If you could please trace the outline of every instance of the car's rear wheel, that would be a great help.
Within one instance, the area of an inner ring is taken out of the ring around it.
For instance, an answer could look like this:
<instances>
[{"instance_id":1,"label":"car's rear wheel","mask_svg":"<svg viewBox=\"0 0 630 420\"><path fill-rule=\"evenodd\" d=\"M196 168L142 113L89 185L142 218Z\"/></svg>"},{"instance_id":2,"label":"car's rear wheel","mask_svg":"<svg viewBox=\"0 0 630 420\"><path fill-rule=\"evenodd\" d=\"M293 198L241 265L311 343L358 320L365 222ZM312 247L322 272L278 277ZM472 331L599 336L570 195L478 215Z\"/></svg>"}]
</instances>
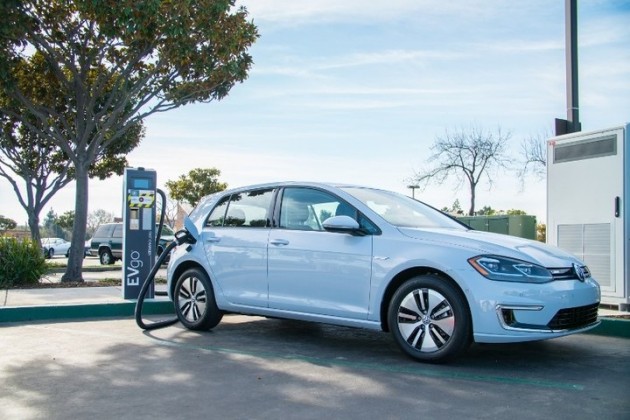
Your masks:
<instances>
[{"instance_id":1,"label":"car's rear wheel","mask_svg":"<svg viewBox=\"0 0 630 420\"><path fill-rule=\"evenodd\" d=\"M110 250L106 248L102 249L99 253L99 257L101 265L109 265L114 264L114 258Z\"/></svg>"},{"instance_id":2,"label":"car's rear wheel","mask_svg":"<svg viewBox=\"0 0 630 420\"><path fill-rule=\"evenodd\" d=\"M51 248L49 249L48 250L48 258L51 259L54 257L54 250L55 249Z\"/></svg>"},{"instance_id":3,"label":"car's rear wheel","mask_svg":"<svg viewBox=\"0 0 630 420\"><path fill-rule=\"evenodd\" d=\"M450 281L435 275L422 275L411 279L401 285L392 297L388 312L388 320L391 331L398 345L406 354L419 361L439 363L453 359L467 349L471 341L471 321L469 309L462 294Z\"/></svg>"},{"instance_id":4,"label":"car's rear wheel","mask_svg":"<svg viewBox=\"0 0 630 420\"><path fill-rule=\"evenodd\" d=\"M187 328L193 330L208 330L218 325L222 318L223 314L217 307L211 282L205 272L197 268L186 270L179 278L174 289L174 301L176 313L181 323Z\"/></svg>"}]
</instances>

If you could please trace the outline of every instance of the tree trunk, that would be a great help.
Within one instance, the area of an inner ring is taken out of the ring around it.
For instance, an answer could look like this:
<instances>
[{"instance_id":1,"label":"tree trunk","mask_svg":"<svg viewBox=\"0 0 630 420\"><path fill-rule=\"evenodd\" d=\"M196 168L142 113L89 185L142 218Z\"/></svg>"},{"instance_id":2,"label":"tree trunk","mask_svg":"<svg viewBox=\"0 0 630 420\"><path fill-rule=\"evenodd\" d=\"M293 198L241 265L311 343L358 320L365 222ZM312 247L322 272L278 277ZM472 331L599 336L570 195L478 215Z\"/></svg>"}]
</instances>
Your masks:
<instances>
[{"instance_id":1,"label":"tree trunk","mask_svg":"<svg viewBox=\"0 0 630 420\"><path fill-rule=\"evenodd\" d=\"M88 168L83 165L76 165L76 179L75 212L72 239L67 268L65 273L62 277L61 282L83 282L82 271L87 221L88 197Z\"/></svg>"},{"instance_id":2,"label":"tree trunk","mask_svg":"<svg viewBox=\"0 0 630 420\"><path fill-rule=\"evenodd\" d=\"M28 224L31 234L31 238L38 248L41 248L41 235L39 227L39 215L37 211L33 209L27 209L28 219Z\"/></svg>"},{"instance_id":3,"label":"tree trunk","mask_svg":"<svg viewBox=\"0 0 630 420\"><path fill-rule=\"evenodd\" d=\"M475 208L476 190L475 185L471 185L470 188L471 188L471 192L470 207L468 214L470 216L474 216L475 214Z\"/></svg>"}]
</instances>

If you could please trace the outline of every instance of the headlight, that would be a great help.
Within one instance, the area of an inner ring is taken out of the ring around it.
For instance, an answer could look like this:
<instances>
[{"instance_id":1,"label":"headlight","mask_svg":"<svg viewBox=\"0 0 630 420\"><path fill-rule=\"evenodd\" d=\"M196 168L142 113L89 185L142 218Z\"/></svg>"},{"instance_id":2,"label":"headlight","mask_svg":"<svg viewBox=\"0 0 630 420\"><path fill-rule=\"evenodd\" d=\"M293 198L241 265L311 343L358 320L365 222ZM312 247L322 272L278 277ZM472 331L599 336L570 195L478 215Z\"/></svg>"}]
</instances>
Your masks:
<instances>
[{"instance_id":1,"label":"headlight","mask_svg":"<svg viewBox=\"0 0 630 420\"><path fill-rule=\"evenodd\" d=\"M513 282L536 283L544 283L552 281L553 277L549 270L542 266L511 258L492 255L483 255L471 258L468 261L476 271L485 277L491 280Z\"/></svg>"}]
</instances>

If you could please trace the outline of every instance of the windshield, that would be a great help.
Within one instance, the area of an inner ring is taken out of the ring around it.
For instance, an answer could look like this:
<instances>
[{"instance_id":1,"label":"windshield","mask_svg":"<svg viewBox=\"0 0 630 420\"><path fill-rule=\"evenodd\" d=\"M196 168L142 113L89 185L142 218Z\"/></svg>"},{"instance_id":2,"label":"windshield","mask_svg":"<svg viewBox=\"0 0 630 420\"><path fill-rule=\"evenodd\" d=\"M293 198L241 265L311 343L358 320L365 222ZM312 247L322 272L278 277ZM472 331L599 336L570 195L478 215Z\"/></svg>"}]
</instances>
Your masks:
<instances>
[{"instance_id":1,"label":"windshield","mask_svg":"<svg viewBox=\"0 0 630 420\"><path fill-rule=\"evenodd\" d=\"M468 230L465 226L445 215L433 208L404 195L388 191L365 188L353 187L346 187L342 189L361 201L376 213L382 217L391 224L398 227L417 228L446 228L464 230Z\"/></svg>"}]
</instances>

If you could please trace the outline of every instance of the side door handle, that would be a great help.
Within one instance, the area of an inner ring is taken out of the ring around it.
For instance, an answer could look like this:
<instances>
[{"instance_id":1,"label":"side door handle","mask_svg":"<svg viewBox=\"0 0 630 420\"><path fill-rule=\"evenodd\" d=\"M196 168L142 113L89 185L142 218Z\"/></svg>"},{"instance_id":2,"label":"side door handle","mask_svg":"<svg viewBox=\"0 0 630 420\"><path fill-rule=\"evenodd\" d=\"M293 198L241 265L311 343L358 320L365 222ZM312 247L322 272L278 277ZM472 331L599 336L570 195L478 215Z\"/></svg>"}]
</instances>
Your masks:
<instances>
[{"instance_id":1,"label":"side door handle","mask_svg":"<svg viewBox=\"0 0 630 420\"><path fill-rule=\"evenodd\" d=\"M213 236L215 237L207 237L205 240L205 242L210 243L216 243L220 242L221 238L219 237Z\"/></svg>"},{"instance_id":2,"label":"side door handle","mask_svg":"<svg viewBox=\"0 0 630 420\"><path fill-rule=\"evenodd\" d=\"M270 242L270 244L278 246L285 246L289 244L289 241L284 239L271 239Z\"/></svg>"}]
</instances>

